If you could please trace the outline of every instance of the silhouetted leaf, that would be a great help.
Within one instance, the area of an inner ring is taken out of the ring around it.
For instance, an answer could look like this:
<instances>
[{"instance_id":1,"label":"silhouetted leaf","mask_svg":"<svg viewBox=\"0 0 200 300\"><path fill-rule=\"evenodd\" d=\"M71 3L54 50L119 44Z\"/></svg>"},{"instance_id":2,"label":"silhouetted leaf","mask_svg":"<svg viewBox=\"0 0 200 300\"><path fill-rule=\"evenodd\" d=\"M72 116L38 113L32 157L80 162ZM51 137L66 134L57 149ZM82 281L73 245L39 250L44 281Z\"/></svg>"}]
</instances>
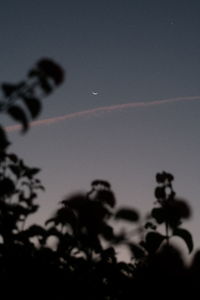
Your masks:
<instances>
[{"instance_id":1,"label":"silhouetted leaf","mask_svg":"<svg viewBox=\"0 0 200 300\"><path fill-rule=\"evenodd\" d=\"M128 264L124 262L120 262L116 264L118 265L117 266L122 273L128 274L132 274L133 269L131 265L132 264Z\"/></svg>"},{"instance_id":2,"label":"silhouetted leaf","mask_svg":"<svg viewBox=\"0 0 200 300\"><path fill-rule=\"evenodd\" d=\"M165 173L165 175L168 181L170 182L174 180L174 176L173 175L169 173Z\"/></svg>"},{"instance_id":3,"label":"silhouetted leaf","mask_svg":"<svg viewBox=\"0 0 200 300\"><path fill-rule=\"evenodd\" d=\"M34 68L32 69L28 72L28 77L40 77L41 76L41 72L38 70Z\"/></svg>"},{"instance_id":4,"label":"silhouetted leaf","mask_svg":"<svg viewBox=\"0 0 200 300\"><path fill-rule=\"evenodd\" d=\"M44 237L47 235L46 230L42 227L38 225L31 225L27 230L29 237L39 236Z\"/></svg>"},{"instance_id":5,"label":"silhouetted leaf","mask_svg":"<svg viewBox=\"0 0 200 300\"><path fill-rule=\"evenodd\" d=\"M40 60L37 65L39 69L40 70L54 81L56 85L58 85L62 83L64 79L64 72L62 68L56 63L52 60L48 58L44 58Z\"/></svg>"},{"instance_id":6,"label":"silhouetted leaf","mask_svg":"<svg viewBox=\"0 0 200 300\"><path fill-rule=\"evenodd\" d=\"M165 176L161 173L157 173L156 175L156 179L157 183L164 183L165 179Z\"/></svg>"},{"instance_id":7,"label":"silhouetted leaf","mask_svg":"<svg viewBox=\"0 0 200 300\"><path fill-rule=\"evenodd\" d=\"M157 232L150 232L148 233L147 233L144 244L145 249L150 253L155 253L157 251L161 244L166 238L166 237Z\"/></svg>"},{"instance_id":8,"label":"silhouetted leaf","mask_svg":"<svg viewBox=\"0 0 200 300\"><path fill-rule=\"evenodd\" d=\"M10 196L13 192L14 194L15 189L15 186L13 182L10 178L6 177L1 180L0 181L0 196Z\"/></svg>"},{"instance_id":9,"label":"silhouetted leaf","mask_svg":"<svg viewBox=\"0 0 200 300\"><path fill-rule=\"evenodd\" d=\"M137 211L133 209L125 208L120 209L115 215L115 218L118 219L124 220L132 222L137 222L139 219L139 215Z\"/></svg>"},{"instance_id":10,"label":"silhouetted leaf","mask_svg":"<svg viewBox=\"0 0 200 300\"><path fill-rule=\"evenodd\" d=\"M91 185L93 186L91 187L101 186L106 187L104 188L110 189L111 187L110 183L108 181L102 180L95 180L93 181L92 181Z\"/></svg>"},{"instance_id":11,"label":"silhouetted leaf","mask_svg":"<svg viewBox=\"0 0 200 300\"><path fill-rule=\"evenodd\" d=\"M18 176L18 179L21 173L21 168L19 166L15 165L9 165L10 170L16 175L17 178Z\"/></svg>"},{"instance_id":12,"label":"silhouetted leaf","mask_svg":"<svg viewBox=\"0 0 200 300\"><path fill-rule=\"evenodd\" d=\"M156 225L151 222L147 222L145 225L145 229L149 229L156 230Z\"/></svg>"},{"instance_id":13,"label":"silhouetted leaf","mask_svg":"<svg viewBox=\"0 0 200 300\"><path fill-rule=\"evenodd\" d=\"M59 239L63 237L63 235L56 227L52 227L50 228L46 231L49 237L50 236L54 236L59 238ZM46 225L51 222L50 219L48 221L50 222L46 222Z\"/></svg>"},{"instance_id":14,"label":"silhouetted leaf","mask_svg":"<svg viewBox=\"0 0 200 300\"><path fill-rule=\"evenodd\" d=\"M45 225L47 225L52 222L56 224L55 225L61 224L63 225L67 225L67 224L71 225L72 229L75 229L77 223L77 219L75 214L72 209L71 209L67 207L63 207L58 210L57 211L54 217L50 219L45 222Z\"/></svg>"},{"instance_id":15,"label":"silhouetted leaf","mask_svg":"<svg viewBox=\"0 0 200 300\"><path fill-rule=\"evenodd\" d=\"M34 188L44 191L45 191L45 187L42 185L38 185Z\"/></svg>"},{"instance_id":16,"label":"silhouetted leaf","mask_svg":"<svg viewBox=\"0 0 200 300\"><path fill-rule=\"evenodd\" d=\"M50 83L47 79L48 78L42 77L40 77L39 84L40 82L40 86L45 94L47 94L51 93L53 89Z\"/></svg>"},{"instance_id":17,"label":"silhouetted leaf","mask_svg":"<svg viewBox=\"0 0 200 300\"><path fill-rule=\"evenodd\" d=\"M120 232L119 234L115 234L113 239L112 240L113 243L117 245L124 242L126 240L126 236L125 232Z\"/></svg>"},{"instance_id":18,"label":"silhouetted leaf","mask_svg":"<svg viewBox=\"0 0 200 300\"><path fill-rule=\"evenodd\" d=\"M68 197L62 201L60 202L63 204L68 206L73 209L78 210L79 210L86 206L88 202L88 200L85 195L86 194L80 193L76 193L78 194L73 194Z\"/></svg>"},{"instance_id":19,"label":"silhouetted leaf","mask_svg":"<svg viewBox=\"0 0 200 300\"><path fill-rule=\"evenodd\" d=\"M155 190L155 197L158 199L165 199L166 197L165 187L157 187Z\"/></svg>"},{"instance_id":20,"label":"silhouetted leaf","mask_svg":"<svg viewBox=\"0 0 200 300\"><path fill-rule=\"evenodd\" d=\"M6 134L3 128L0 126L0 151L4 151L9 145L10 143L7 138Z\"/></svg>"},{"instance_id":21,"label":"silhouetted leaf","mask_svg":"<svg viewBox=\"0 0 200 300\"><path fill-rule=\"evenodd\" d=\"M54 217L51 218L46 220L45 223L46 227L49 223L55 223L56 225L59 223L56 222L56 218Z\"/></svg>"},{"instance_id":22,"label":"silhouetted leaf","mask_svg":"<svg viewBox=\"0 0 200 300\"><path fill-rule=\"evenodd\" d=\"M14 105L10 107L7 111L7 112L14 120L18 121L22 124L23 128L23 131L27 131L29 125L28 122L26 115L24 112L19 106Z\"/></svg>"},{"instance_id":23,"label":"silhouetted leaf","mask_svg":"<svg viewBox=\"0 0 200 300\"><path fill-rule=\"evenodd\" d=\"M169 182L173 181L174 179L173 175L164 171L161 173L157 173L156 175L156 179L157 183L163 183L163 185L166 181L167 180Z\"/></svg>"},{"instance_id":24,"label":"silhouetted leaf","mask_svg":"<svg viewBox=\"0 0 200 300\"><path fill-rule=\"evenodd\" d=\"M181 218L188 219L190 217L191 213L190 207L189 206L185 200L179 199L175 198L177 199L174 199L173 204L173 209L175 214Z\"/></svg>"},{"instance_id":25,"label":"silhouetted leaf","mask_svg":"<svg viewBox=\"0 0 200 300\"><path fill-rule=\"evenodd\" d=\"M112 262L110 261L115 262L116 260L116 253L114 248L112 247L105 249L101 254L102 259L109 262L109 261Z\"/></svg>"},{"instance_id":26,"label":"silhouetted leaf","mask_svg":"<svg viewBox=\"0 0 200 300\"><path fill-rule=\"evenodd\" d=\"M129 248L135 259L140 259L144 257L145 256L145 252L143 248L135 243L128 243L127 245Z\"/></svg>"},{"instance_id":27,"label":"silhouetted leaf","mask_svg":"<svg viewBox=\"0 0 200 300\"><path fill-rule=\"evenodd\" d=\"M32 177L40 172L42 170L39 168L26 168L25 175L31 178Z\"/></svg>"},{"instance_id":28,"label":"silhouetted leaf","mask_svg":"<svg viewBox=\"0 0 200 300\"><path fill-rule=\"evenodd\" d=\"M112 227L106 224L102 227L101 234L106 240L110 241L114 238L114 234L113 229Z\"/></svg>"},{"instance_id":29,"label":"silhouetted leaf","mask_svg":"<svg viewBox=\"0 0 200 300\"><path fill-rule=\"evenodd\" d=\"M10 206L10 210L14 211L13 212L17 217L26 216L29 214L29 210L25 207L18 204L13 204L11 205Z\"/></svg>"},{"instance_id":30,"label":"silhouetted leaf","mask_svg":"<svg viewBox=\"0 0 200 300\"><path fill-rule=\"evenodd\" d=\"M10 97L12 94L13 93L18 89L18 85L15 84L3 83L1 86L2 89L4 94L6 97Z\"/></svg>"},{"instance_id":31,"label":"silhouetted leaf","mask_svg":"<svg viewBox=\"0 0 200 300\"><path fill-rule=\"evenodd\" d=\"M186 230L181 228L178 228L174 230L173 233L174 236L177 236L183 239L187 246L189 251L189 254L193 249L193 241L192 236L189 231Z\"/></svg>"},{"instance_id":32,"label":"silhouetted leaf","mask_svg":"<svg viewBox=\"0 0 200 300\"><path fill-rule=\"evenodd\" d=\"M97 193L97 197L101 202L106 204L113 208L114 207L116 202L115 197L112 191L108 190L99 190Z\"/></svg>"},{"instance_id":33,"label":"silhouetted leaf","mask_svg":"<svg viewBox=\"0 0 200 300\"><path fill-rule=\"evenodd\" d=\"M39 209L39 205L36 204L32 205L29 209L29 213L34 213Z\"/></svg>"},{"instance_id":34,"label":"silhouetted leaf","mask_svg":"<svg viewBox=\"0 0 200 300\"><path fill-rule=\"evenodd\" d=\"M41 110L41 102L36 98L24 96L22 97L23 101L29 110L30 114L31 114L32 118L36 118L39 114Z\"/></svg>"},{"instance_id":35,"label":"silhouetted leaf","mask_svg":"<svg viewBox=\"0 0 200 300\"><path fill-rule=\"evenodd\" d=\"M162 224L165 220L166 219L165 212L162 207L160 208L156 208L152 209L152 210L151 214L153 218L157 221L158 224Z\"/></svg>"},{"instance_id":36,"label":"silhouetted leaf","mask_svg":"<svg viewBox=\"0 0 200 300\"><path fill-rule=\"evenodd\" d=\"M11 153L7 154L7 155L12 162L17 163L18 159L16 154L12 153Z\"/></svg>"}]
</instances>

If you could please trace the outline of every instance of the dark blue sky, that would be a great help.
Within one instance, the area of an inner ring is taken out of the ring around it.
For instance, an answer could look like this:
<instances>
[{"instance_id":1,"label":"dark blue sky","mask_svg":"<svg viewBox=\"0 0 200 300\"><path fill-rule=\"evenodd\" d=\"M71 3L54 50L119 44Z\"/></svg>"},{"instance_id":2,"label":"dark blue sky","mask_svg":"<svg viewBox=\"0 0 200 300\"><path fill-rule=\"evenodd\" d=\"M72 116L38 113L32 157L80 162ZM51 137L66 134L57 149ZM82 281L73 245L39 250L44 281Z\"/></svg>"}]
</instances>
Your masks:
<instances>
[{"instance_id":1,"label":"dark blue sky","mask_svg":"<svg viewBox=\"0 0 200 300\"><path fill-rule=\"evenodd\" d=\"M14 82L23 79L26 72L39 58L48 56L61 64L67 73L66 82L54 95L44 101L44 106L41 118L47 118L97 107L139 101L147 102L152 100L200 95L200 1L196 0L115 0L31 1L27 0L15 1L1 1L0 10L0 35L1 39L0 80ZM188 199L194 209L193 223L189 224L196 233L199 227L200 201L199 169L200 137L200 102L172 103L157 107L141 108L132 109L76 119L56 124L46 127L34 128L23 138L18 133L9 134L13 142L13 149L29 163L43 168L41 176L47 188L47 193L41 196L41 210L37 219L46 218L65 194L78 189L88 189L91 179L102 178L111 181L119 203L134 206L143 210L150 208L154 201L153 194L155 183L154 176L156 172L164 170L174 173L176 178L175 187L179 195ZM97 96L92 95L92 91L99 91ZM5 124L11 124L10 120L5 119Z\"/></svg>"}]
</instances>

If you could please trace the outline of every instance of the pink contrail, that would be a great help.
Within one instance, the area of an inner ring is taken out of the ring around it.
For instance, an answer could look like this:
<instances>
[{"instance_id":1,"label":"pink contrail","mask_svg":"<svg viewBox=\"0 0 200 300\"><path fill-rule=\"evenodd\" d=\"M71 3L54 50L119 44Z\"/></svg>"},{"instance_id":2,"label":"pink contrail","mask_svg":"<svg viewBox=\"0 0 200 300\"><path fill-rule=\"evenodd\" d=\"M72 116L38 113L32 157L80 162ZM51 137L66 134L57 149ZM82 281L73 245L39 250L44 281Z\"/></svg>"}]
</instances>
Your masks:
<instances>
[{"instance_id":1,"label":"pink contrail","mask_svg":"<svg viewBox=\"0 0 200 300\"><path fill-rule=\"evenodd\" d=\"M103 112L108 112L117 111L122 109L124 110L125 109L141 107L157 106L159 105L177 102L196 100L200 100L200 96L191 96L189 97L182 97L172 98L161 100L156 100L149 102L134 102L130 103L113 105L109 106L104 106L86 110L81 111L67 114L62 116L55 117L31 122L30 126L32 127L37 126L48 125L66 120L72 119L89 115L95 115L96 113ZM5 127L6 131L11 132L17 131L22 127L19 125L12 125L14 126L9 126Z\"/></svg>"}]
</instances>

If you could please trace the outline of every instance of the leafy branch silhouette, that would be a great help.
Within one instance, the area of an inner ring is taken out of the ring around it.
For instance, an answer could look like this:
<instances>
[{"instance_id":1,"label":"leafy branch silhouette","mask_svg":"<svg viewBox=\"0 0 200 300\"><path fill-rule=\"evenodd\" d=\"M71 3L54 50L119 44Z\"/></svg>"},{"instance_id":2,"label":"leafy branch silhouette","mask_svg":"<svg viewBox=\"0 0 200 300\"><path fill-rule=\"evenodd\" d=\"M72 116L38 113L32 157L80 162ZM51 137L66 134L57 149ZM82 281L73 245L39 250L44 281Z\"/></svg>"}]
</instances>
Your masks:
<instances>
[{"instance_id":1,"label":"leafy branch silhouette","mask_svg":"<svg viewBox=\"0 0 200 300\"><path fill-rule=\"evenodd\" d=\"M169 247L170 239L176 236L182 238L186 244L190 253L193 249L193 242L191 234L187 230L180 227L183 219L188 219L191 213L188 204L184 200L176 198L176 194L173 189L172 182L174 178L172 174L164 172L156 174L156 180L159 185L155 190L156 203L158 207L152 209L151 213L151 217L155 220L157 224L153 224L150 222L146 224L146 228L149 228L155 230L158 225L165 224L165 236L152 230L146 237L146 242L145 246L150 252L156 250L164 240ZM157 244L157 247L152 249L151 243Z\"/></svg>"},{"instance_id":2,"label":"leafy branch silhouette","mask_svg":"<svg viewBox=\"0 0 200 300\"><path fill-rule=\"evenodd\" d=\"M0 102L0 112L4 112L8 114L11 118L20 123L24 132L28 129L30 119L37 118L41 110L41 103L40 98L48 95L58 86L63 82L64 78L64 73L61 67L53 61L47 58L45 58L38 61L36 65L29 71L27 75L27 79L16 84L4 83L1 86L2 95L3 97ZM0 135L1 141L2 150L4 150L7 145L5 137L5 133L3 133L3 128L1 127Z\"/></svg>"}]
</instances>

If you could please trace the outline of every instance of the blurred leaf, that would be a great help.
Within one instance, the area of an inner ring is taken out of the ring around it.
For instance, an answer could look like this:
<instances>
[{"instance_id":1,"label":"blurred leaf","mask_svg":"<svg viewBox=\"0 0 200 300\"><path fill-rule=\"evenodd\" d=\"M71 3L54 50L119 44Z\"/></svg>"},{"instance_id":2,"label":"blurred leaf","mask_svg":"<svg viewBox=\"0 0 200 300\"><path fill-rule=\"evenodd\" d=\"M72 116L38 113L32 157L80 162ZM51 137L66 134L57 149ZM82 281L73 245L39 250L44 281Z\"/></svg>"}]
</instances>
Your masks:
<instances>
[{"instance_id":1,"label":"blurred leaf","mask_svg":"<svg viewBox=\"0 0 200 300\"><path fill-rule=\"evenodd\" d=\"M75 228L77 224L77 220L76 216L72 210L70 208L66 207L63 207L58 210L57 211L54 217L50 219L45 222L45 225L47 225L52 222L56 224L55 225L61 224L63 225L67 225L67 224L71 225L72 229L76 229Z\"/></svg>"},{"instance_id":2,"label":"blurred leaf","mask_svg":"<svg viewBox=\"0 0 200 300\"><path fill-rule=\"evenodd\" d=\"M145 225L145 229L149 229L156 230L156 225L151 222L147 222Z\"/></svg>"},{"instance_id":3,"label":"blurred leaf","mask_svg":"<svg viewBox=\"0 0 200 300\"><path fill-rule=\"evenodd\" d=\"M68 206L73 209L77 210L81 210L82 208L86 207L87 203L88 205L88 200L85 195L86 194L80 193L75 193L77 194L73 194L68 197L61 202L63 204Z\"/></svg>"},{"instance_id":4,"label":"blurred leaf","mask_svg":"<svg viewBox=\"0 0 200 300\"><path fill-rule=\"evenodd\" d=\"M157 187L155 190L155 197L158 199L165 199L166 197L165 187Z\"/></svg>"},{"instance_id":5,"label":"blurred leaf","mask_svg":"<svg viewBox=\"0 0 200 300\"><path fill-rule=\"evenodd\" d=\"M10 207L10 208L17 217L22 216L27 216L29 214L29 210L23 206L18 204L12 204Z\"/></svg>"},{"instance_id":6,"label":"blurred leaf","mask_svg":"<svg viewBox=\"0 0 200 300\"><path fill-rule=\"evenodd\" d=\"M13 182L10 178L6 177L4 178L0 181L0 196L9 196L14 193L15 190L15 186Z\"/></svg>"},{"instance_id":7,"label":"blurred leaf","mask_svg":"<svg viewBox=\"0 0 200 300\"><path fill-rule=\"evenodd\" d=\"M161 223L165 222L166 218L164 209L162 207L160 208L156 208L152 209L152 210L151 214L153 218L157 221L158 224L163 224Z\"/></svg>"},{"instance_id":8,"label":"blurred leaf","mask_svg":"<svg viewBox=\"0 0 200 300\"><path fill-rule=\"evenodd\" d=\"M160 246L162 242L166 239L166 237L157 232L151 232L147 233L144 244L143 244L146 250L151 254L156 252Z\"/></svg>"},{"instance_id":9,"label":"blurred leaf","mask_svg":"<svg viewBox=\"0 0 200 300\"><path fill-rule=\"evenodd\" d=\"M21 173L21 168L19 166L15 165L9 165L10 170L12 171L17 178L19 178Z\"/></svg>"},{"instance_id":10,"label":"blurred leaf","mask_svg":"<svg viewBox=\"0 0 200 300\"><path fill-rule=\"evenodd\" d=\"M116 202L115 197L112 191L108 190L99 190L97 193L97 197L101 202L106 204L113 208L114 207Z\"/></svg>"},{"instance_id":11,"label":"blurred leaf","mask_svg":"<svg viewBox=\"0 0 200 300\"><path fill-rule=\"evenodd\" d=\"M161 183L164 184L167 180L170 184L174 179L174 176L171 174L164 171L161 173L157 173L156 175L156 179L157 183Z\"/></svg>"},{"instance_id":12,"label":"blurred leaf","mask_svg":"<svg viewBox=\"0 0 200 300\"><path fill-rule=\"evenodd\" d=\"M58 85L62 83L64 79L64 72L62 68L56 63L51 59L47 58L44 58L40 60L37 65L38 69L42 71L42 73L49 77L53 80L56 85Z\"/></svg>"},{"instance_id":13,"label":"blurred leaf","mask_svg":"<svg viewBox=\"0 0 200 300\"><path fill-rule=\"evenodd\" d=\"M30 213L34 213L39 209L39 205L35 204L31 206L29 210Z\"/></svg>"},{"instance_id":14,"label":"blurred leaf","mask_svg":"<svg viewBox=\"0 0 200 300\"><path fill-rule=\"evenodd\" d=\"M11 154L7 154L7 155L12 162L17 163L18 161L17 155L13 153L9 153Z\"/></svg>"},{"instance_id":15,"label":"blurred leaf","mask_svg":"<svg viewBox=\"0 0 200 300\"><path fill-rule=\"evenodd\" d=\"M28 72L28 77L39 77L41 75L40 71L34 68L32 69Z\"/></svg>"},{"instance_id":16,"label":"blurred leaf","mask_svg":"<svg viewBox=\"0 0 200 300\"><path fill-rule=\"evenodd\" d=\"M46 230L42 227L38 225L32 225L27 229L29 237L40 236L45 237L47 235Z\"/></svg>"},{"instance_id":17,"label":"blurred leaf","mask_svg":"<svg viewBox=\"0 0 200 300\"><path fill-rule=\"evenodd\" d=\"M40 168L26 168L25 175L29 177L30 178L31 178L35 175L39 173L41 170Z\"/></svg>"},{"instance_id":18,"label":"blurred leaf","mask_svg":"<svg viewBox=\"0 0 200 300\"><path fill-rule=\"evenodd\" d=\"M39 80L40 86L45 94L47 94L51 93L53 89L47 78L43 77L39 77L41 78Z\"/></svg>"},{"instance_id":19,"label":"blurred leaf","mask_svg":"<svg viewBox=\"0 0 200 300\"><path fill-rule=\"evenodd\" d=\"M118 210L115 216L116 219L119 219L128 221L133 222L137 222L139 219L139 215L137 211L133 209L125 208L121 208L123 209Z\"/></svg>"},{"instance_id":20,"label":"blurred leaf","mask_svg":"<svg viewBox=\"0 0 200 300\"><path fill-rule=\"evenodd\" d=\"M123 262L119 262L118 264L117 262L117 267L118 267L120 271L126 274L132 274L132 270L133 271L131 267L131 264L130 264Z\"/></svg>"},{"instance_id":21,"label":"blurred leaf","mask_svg":"<svg viewBox=\"0 0 200 300\"><path fill-rule=\"evenodd\" d=\"M23 126L23 130L24 132L27 131L27 130L29 126L28 121L26 115L22 109L18 106L17 106L14 105L10 107L7 111L7 112L14 120L19 121L22 125Z\"/></svg>"},{"instance_id":22,"label":"blurred leaf","mask_svg":"<svg viewBox=\"0 0 200 300\"><path fill-rule=\"evenodd\" d=\"M98 186L102 186L108 189L112 188L111 187L110 183L108 181L102 180L94 180L93 182L92 180L91 186L94 187Z\"/></svg>"},{"instance_id":23,"label":"blurred leaf","mask_svg":"<svg viewBox=\"0 0 200 300\"><path fill-rule=\"evenodd\" d=\"M156 175L156 179L157 183L164 183L165 179L165 176L161 173L157 173Z\"/></svg>"},{"instance_id":24,"label":"blurred leaf","mask_svg":"<svg viewBox=\"0 0 200 300\"><path fill-rule=\"evenodd\" d=\"M144 249L135 243L128 243L127 245L129 248L135 259L140 259L144 257L145 256L145 252Z\"/></svg>"},{"instance_id":25,"label":"blurred leaf","mask_svg":"<svg viewBox=\"0 0 200 300\"><path fill-rule=\"evenodd\" d=\"M18 85L15 84L3 83L1 86L2 89L4 94L6 97L10 97L12 94L13 93L18 89Z\"/></svg>"},{"instance_id":26,"label":"blurred leaf","mask_svg":"<svg viewBox=\"0 0 200 300\"><path fill-rule=\"evenodd\" d=\"M116 253L114 248L112 247L110 247L108 248L103 251L102 251L101 255L102 259L108 262L112 262L110 261L115 262L116 260Z\"/></svg>"},{"instance_id":27,"label":"blurred leaf","mask_svg":"<svg viewBox=\"0 0 200 300\"><path fill-rule=\"evenodd\" d=\"M50 228L46 231L48 236L54 236L59 238L60 240L63 236L62 232L58 231L58 229L56 227L52 227ZM48 222L47 223L48 225Z\"/></svg>"},{"instance_id":28,"label":"blurred leaf","mask_svg":"<svg viewBox=\"0 0 200 300\"><path fill-rule=\"evenodd\" d=\"M124 243L125 239L126 241L126 236L125 232L120 232L119 234L115 234L113 239L112 242L117 245L121 243Z\"/></svg>"},{"instance_id":29,"label":"blurred leaf","mask_svg":"<svg viewBox=\"0 0 200 300\"><path fill-rule=\"evenodd\" d=\"M56 218L54 217L51 218L46 220L45 223L46 227L49 223L55 223L55 225L57 225L56 220Z\"/></svg>"},{"instance_id":30,"label":"blurred leaf","mask_svg":"<svg viewBox=\"0 0 200 300\"><path fill-rule=\"evenodd\" d=\"M34 188L36 189L40 189L39 190L45 191L45 187L42 185L38 185Z\"/></svg>"},{"instance_id":31,"label":"blurred leaf","mask_svg":"<svg viewBox=\"0 0 200 300\"><path fill-rule=\"evenodd\" d=\"M32 117L32 118L36 118L39 114L41 110L41 102L36 98L31 97L23 96L22 99L25 104L27 107Z\"/></svg>"},{"instance_id":32,"label":"blurred leaf","mask_svg":"<svg viewBox=\"0 0 200 300\"><path fill-rule=\"evenodd\" d=\"M2 127L1 125L0 127L0 150L3 151L8 147L10 143L7 138L6 134L3 128Z\"/></svg>"},{"instance_id":33,"label":"blurred leaf","mask_svg":"<svg viewBox=\"0 0 200 300\"><path fill-rule=\"evenodd\" d=\"M186 201L182 199L176 199L178 198L174 199L173 203L173 207L174 213L175 214L180 218L189 219L191 215L191 210L189 206Z\"/></svg>"},{"instance_id":34,"label":"blurred leaf","mask_svg":"<svg viewBox=\"0 0 200 300\"><path fill-rule=\"evenodd\" d=\"M107 241L111 241L114 237L114 235L113 228L110 226L106 224L102 227L101 234Z\"/></svg>"},{"instance_id":35,"label":"blurred leaf","mask_svg":"<svg viewBox=\"0 0 200 300\"><path fill-rule=\"evenodd\" d=\"M174 236L177 236L183 239L187 246L189 251L190 254L193 249L193 241L192 236L189 231L186 230L181 228L178 228L174 230L173 233Z\"/></svg>"},{"instance_id":36,"label":"blurred leaf","mask_svg":"<svg viewBox=\"0 0 200 300\"><path fill-rule=\"evenodd\" d=\"M175 180L174 179L174 176L173 175L169 173L165 173L165 175L168 181L171 183L171 181Z\"/></svg>"}]
</instances>

